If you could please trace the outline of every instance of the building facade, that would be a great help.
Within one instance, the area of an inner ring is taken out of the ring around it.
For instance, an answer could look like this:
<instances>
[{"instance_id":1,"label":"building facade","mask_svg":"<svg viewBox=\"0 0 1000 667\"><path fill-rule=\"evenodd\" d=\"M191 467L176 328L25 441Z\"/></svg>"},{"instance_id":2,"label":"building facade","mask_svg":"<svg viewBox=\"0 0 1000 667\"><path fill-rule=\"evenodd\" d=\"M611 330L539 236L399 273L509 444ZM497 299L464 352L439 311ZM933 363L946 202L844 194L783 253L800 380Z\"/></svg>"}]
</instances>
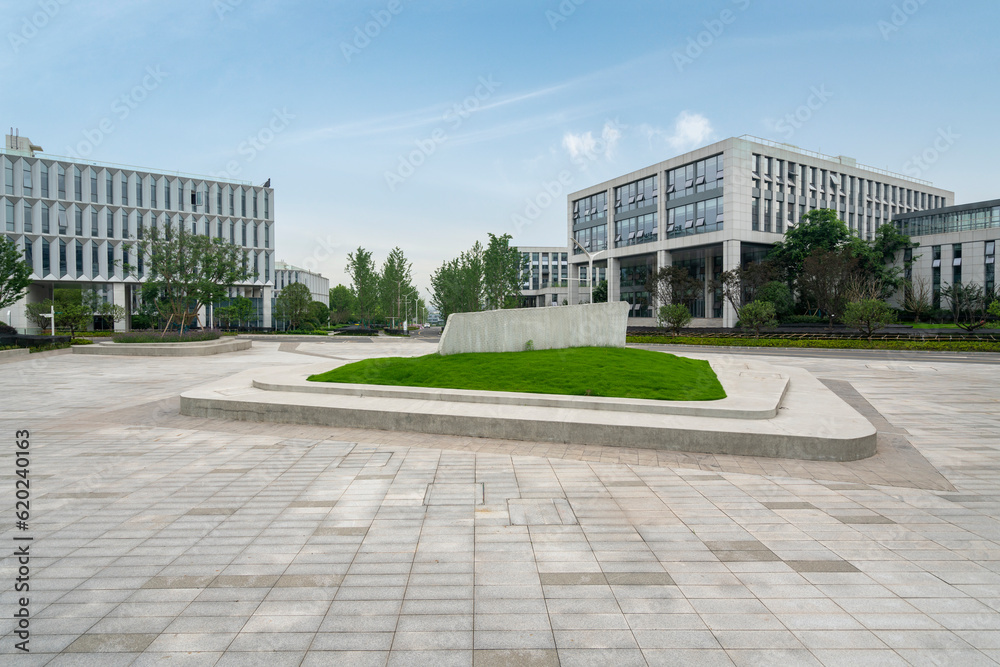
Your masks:
<instances>
[{"instance_id":1,"label":"building facade","mask_svg":"<svg viewBox=\"0 0 1000 667\"><path fill-rule=\"evenodd\" d=\"M524 263L522 274L521 307L541 307L561 305L568 303L569 293L569 256L566 247L519 247Z\"/></svg>"},{"instance_id":2,"label":"building facade","mask_svg":"<svg viewBox=\"0 0 1000 667\"><path fill-rule=\"evenodd\" d=\"M309 290L313 301L318 301L329 307L330 299L329 279L317 273L311 272L305 269L288 264L278 260L275 264L275 273L273 298L275 302L282 289L294 283L304 284ZM278 329L279 325L276 318L271 326ZM271 312L275 312L273 306Z\"/></svg>"},{"instance_id":3,"label":"building facade","mask_svg":"<svg viewBox=\"0 0 1000 667\"><path fill-rule=\"evenodd\" d=\"M608 299L630 302L630 321L639 326L654 326L656 305L646 289L647 278L661 266L684 266L705 285L700 296L692 303L693 326L734 327L738 314L710 283L722 273L763 258L777 241L811 209L833 208L856 235L870 240L877 228L902 214L951 206L955 193L934 187L929 182L862 165L845 156L834 157L746 135L725 140L574 193L568 196L567 233L584 249L571 242L569 302L574 304L586 299L588 280L600 280L600 275L586 276L592 254L595 275L603 271L608 281Z\"/></svg>"},{"instance_id":4,"label":"building facade","mask_svg":"<svg viewBox=\"0 0 1000 667\"><path fill-rule=\"evenodd\" d=\"M900 260L900 266L905 267L907 260L912 260L906 276L916 288L928 290L934 308L942 307L940 291L943 286L976 283L992 294L996 293L996 265L997 243L1000 238L1000 199L940 208L932 211L899 214L892 219L898 231L920 245L912 250L907 250Z\"/></svg>"},{"instance_id":5,"label":"building facade","mask_svg":"<svg viewBox=\"0 0 1000 667\"><path fill-rule=\"evenodd\" d=\"M244 250L250 279L232 290L233 295L247 296L255 303L261 327L271 322L275 205L273 188L244 182L47 155L25 138L7 135L5 149L0 152L3 191L0 195L0 229L22 249L32 270L33 283L26 298L10 309L11 322L17 329L35 329L24 314L25 304L51 298L55 287L70 287L97 290L102 297L133 312L138 304L139 286L146 277L146 268L133 243L149 227L172 225L240 246ZM199 322L211 326L211 307L200 312ZM115 328L124 329L127 323L119 322Z\"/></svg>"}]
</instances>

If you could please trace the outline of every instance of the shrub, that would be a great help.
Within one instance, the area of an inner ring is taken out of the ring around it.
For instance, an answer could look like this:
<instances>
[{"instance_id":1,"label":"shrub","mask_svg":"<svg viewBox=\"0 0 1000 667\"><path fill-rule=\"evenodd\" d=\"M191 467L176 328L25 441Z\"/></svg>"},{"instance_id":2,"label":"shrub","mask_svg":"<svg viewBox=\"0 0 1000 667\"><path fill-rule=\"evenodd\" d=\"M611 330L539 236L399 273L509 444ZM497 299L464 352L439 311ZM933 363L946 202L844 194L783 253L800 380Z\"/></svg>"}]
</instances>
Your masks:
<instances>
[{"instance_id":1,"label":"shrub","mask_svg":"<svg viewBox=\"0 0 1000 667\"><path fill-rule=\"evenodd\" d=\"M789 316L793 313L795 305L794 298L790 289L786 283L779 281L772 281L767 283L759 289L756 296L756 300L768 302L774 306L775 313L778 318L783 318Z\"/></svg>"},{"instance_id":2,"label":"shrub","mask_svg":"<svg viewBox=\"0 0 1000 667\"><path fill-rule=\"evenodd\" d=\"M897 321L897 312L883 301L876 299L862 299L864 300L851 302L846 305L843 320L846 325L857 330L866 336L870 342L874 333Z\"/></svg>"},{"instance_id":3,"label":"shrub","mask_svg":"<svg viewBox=\"0 0 1000 667\"><path fill-rule=\"evenodd\" d=\"M70 342L71 345L88 345L93 344L93 341L85 338L73 338Z\"/></svg>"},{"instance_id":4,"label":"shrub","mask_svg":"<svg viewBox=\"0 0 1000 667\"><path fill-rule=\"evenodd\" d=\"M217 331L202 331L200 332L189 332L182 334L173 333L164 335L156 332L136 332L115 334L112 338L115 343L127 343L131 344L142 343L165 343L194 342L216 340L221 337L221 333Z\"/></svg>"},{"instance_id":5,"label":"shrub","mask_svg":"<svg viewBox=\"0 0 1000 667\"><path fill-rule=\"evenodd\" d=\"M660 327L667 326L672 332L674 336L678 335L682 329L690 323L692 319L689 308L686 305L678 303L667 306L661 306L658 311L658 323Z\"/></svg>"},{"instance_id":6,"label":"shrub","mask_svg":"<svg viewBox=\"0 0 1000 667\"><path fill-rule=\"evenodd\" d=\"M994 300L988 308L988 314L996 318L1000 319L1000 300Z\"/></svg>"},{"instance_id":7,"label":"shrub","mask_svg":"<svg viewBox=\"0 0 1000 667\"><path fill-rule=\"evenodd\" d=\"M759 338L762 329L767 329L776 327L778 323L774 304L769 301L757 300L744 305L739 312L739 317L741 326L751 329L755 332L755 336Z\"/></svg>"},{"instance_id":8,"label":"shrub","mask_svg":"<svg viewBox=\"0 0 1000 667\"><path fill-rule=\"evenodd\" d=\"M15 335L18 333L16 329L4 323L0 323L0 335Z\"/></svg>"}]
</instances>

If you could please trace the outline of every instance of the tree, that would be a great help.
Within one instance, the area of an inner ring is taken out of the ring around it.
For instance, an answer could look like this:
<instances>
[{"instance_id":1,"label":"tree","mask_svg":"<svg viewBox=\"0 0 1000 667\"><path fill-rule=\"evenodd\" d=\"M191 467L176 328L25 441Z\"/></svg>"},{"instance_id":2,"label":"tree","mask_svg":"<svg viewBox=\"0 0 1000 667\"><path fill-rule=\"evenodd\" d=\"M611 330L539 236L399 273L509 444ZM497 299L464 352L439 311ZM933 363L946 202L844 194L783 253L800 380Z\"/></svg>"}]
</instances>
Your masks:
<instances>
[{"instance_id":1,"label":"tree","mask_svg":"<svg viewBox=\"0 0 1000 667\"><path fill-rule=\"evenodd\" d=\"M919 276L904 287L903 308L914 315L914 321L919 323L922 315L930 311L933 307L931 299L931 291L927 281L924 277Z\"/></svg>"},{"instance_id":2,"label":"tree","mask_svg":"<svg viewBox=\"0 0 1000 667\"><path fill-rule=\"evenodd\" d=\"M605 303L608 299L608 284L606 280L602 280L596 284L593 291L593 303Z\"/></svg>"},{"instance_id":3,"label":"tree","mask_svg":"<svg viewBox=\"0 0 1000 667\"><path fill-rule=\"evenodd\" d=\"M834 319L841 314L852 276L856 269L857 262L844 247L834 250L817 249L803 261L802 270L798 281L803 298L809 303L814 304L828 319L828 328L832 329Z\"/></svg>"},{"instance_id":4,"label":"tree","mask_svg":"<svg viewBox=\"0 0 1000 667\"><path fill-rule=\"evenodd\" d=\"M200 309L206 304L218 302L227 296L231 287L246 279L246 256L241 248L222 240L190 233L184 225L173 226L168 223L161 228L145 227L143 240L138 242L139 252L148 258L146 284L158 295L157 304L160 313L167 316L164 334L173 322L182 330L197 319Z\"/></svg>"},{"instance_id":5,"label":"tree","mask_svg":"<svg viewBox=\"0 0 1000 667\"><path fill-rule=\"evenodd\" d=\"M1000 300L993 300L988 309L988 314L996 318L1000 319Z\"/></svg>"},{"instance_id":6,"label":"tree","mask_svg":"<svg viewBox=\"0 0 1000 667\"><path fill-rule=\"evenodd\" d=\"M941 296L949 300L949 308L952 313L954 323L963 330L971 332L985 325L989 304L992 299L987 297L982 287L975 283L956 283L951 285L943 286L940 291Z\"/></svg>"},{"instance_id":7,"label":"tree","mask_svg":"<svg viewBox=\"0 0 1000 667\"><path fill-rule=\"evenodd\" d=\"M771 281L762 286L756 293L756 300L768 302L774 306L775 314L779 320L792 314L794 310L795 303L791 290L786 283L778 281Z\"/></svg>"},{"instance_id":8,"label":"tree","mask_svg":"<svg viewBox=\"0 0 1000 667\"><path fill-rule=\"evenodd\" d=\"M333 323L338 324L345 323L351 321L354 316L356 300L354 295L349 288L339 283L336 287L330 289L329 296L330 318Z\"/></svg>"},{"instance_id":9,"label":"tree","mask_svg":"<svg viewBox=\"0 0 1000 667\"><path fill-rule=\"evenodd\" d=\"M776 327L778 322L774 305L770 301L759 300L746 303L739 311L739 320L742 327L752 329L755 333L755 337L759 338L762 329L767 329Z\"/></svg>"},{"instance_id":10,"label":"tree","mask_svg":"<svg viewBox=\"0 0 1000 667\"><path fill-rule=\"evenodd\" d=\"M844 309L843 321L848 326L856 329L867 337L870 342L874 333L897 321L897 314L888 304L881 300L872 298L847 303Z\"/></svg>"},{"instance_id":11,"label":"tree","mask_svg":"<svg viewBox=\"0 0 1000 667\"><path fill-rule=\"evenodd\" d=\"M308 308L307 320L314 325L312 329L317 329L328 325L330 312L326 305L319 301L310 301Z\"/></svg>"},{"instance_id":12,"label":"tree","mask_svg":"<svg viewBox=\"0 0 1000 667\"><path fill-rule=\"evenodd\" d=\"M4 236L0 236L0 308L5 308L12 305L21 299L26 293L31 283L32 267L25 261L24 254L15 243Z\"/></svg>"},{"instance_id":13,"label":"tree","mask_svg":"<svg viewBox=\"0 0 1000 667\"><path fill-rule=\"evenodd\" d=\"M787 282L794 283L802 271L806 258L821 250L831 252L848 242L851 237L851 232L845 223L837 218L837 212L831 209L816 209L806 213L798 225L788 229L783 239L774 245L768 258L773 261L784 274Z\"/></svg>"},{"instance_id":14,"label":"tree","mask_svg":"<svg viewBox=\"0 0 1000 667\"><path fill-rule=\"evenodd\" d=\"M347 257L347 273L351 275L352 288L356 301L357 315L363 325L371 326L377 317L379 308L379 290L380 276L372 260L372 254L360 246L354 253L349 253Z\"/></svg>"},{"instance_id":15,"label":"tree","mask_svg":"<svg viewBox=\"0 0 1000 667\"><path fill-rule=\"evenodd\" d=\"M685 304L697 298L703 289L703 283L691 275L686 267L672 266L663 267L651 274L646 283L647 290L660 305Z\"/></svg>"},{"instance_id":16,"label":"tree","mask_svg":"<svg viewBox=\"0 0 1000 667\"><path fill-rule=\"evenodd\" d=\"M112 330L114 331L115 323L125 321L128 315L127 310L124 306L108 302L102 302L97 309L97 314L107 320Z\"/></svg>"},{"instance_id":17,"label":"tree","mask_svg":"<svg viewBox=\"0 0 1000 667\"><path fill-rule=\"evenodd\" d=\"M237 321L238 326L245 324L249 325L250 320L254 313L253 303L250 298L242 296L236 296L230 300L230 306L233 318Z\"/></svg>"},{"instance_id":18,"label":"tree","mask_svg":"<svg viewBox=\"0 0 1000 667\"><path fill-rule=\"evenodd\" d=\"M482 255L483 275L482 283L486 309L491 310L517 307L521 286L521 276L525 263L523 256L517 247L510 247L511 235L505 234L499 237L489 232L489 241Z\"/></svg>"},{"instance_id":19,"label":"tree","mask_svg":"<svg viewBox=\"0 0 1000 667\"><path fill-rule=\"evenodd\" d=\"M879 283L883 292L877 297L884 300L889 298L905 285L904 272L907 264L911 265L916 258L905 261L903 267L894 266L895 260L900 251L919 246L911 241L910 237L899 233L893 224L887 222L876 229L873 240L869 242L854 236L850 241L851 253L858 261L859 274Z\"/></svg>"},{"instance_id":20,"label":"tree","mask_svg":"<svg viewBox=\"0 0 1000 667\"><path fill-rule=\"evenodd\" d=\"M275 305L279 319L289 323L291 329L297 329L308 315L312 297L308 287L300 283L292 283L283 288L277 297Z\"/></svg>"},{"instance_id":21,"label":"tree","mask_svg":"<svg viewBox=\"0 0 1000 667\"><path fill-rule=\"evenodd\" d=\"M671 330L673 335L677 336L681 331L685 327L691 322L692 318L689 308L684 304L678 303L676 304L660 306L658 310L658 324L661 328L665 325Z\"/></svg>"},{"instance_id":22,"label":"tree","mask_svg":"<svg viewBox=\"0 0 1000 667\"><path fill-rule=\"evenodd\" d=\"M431 303L438 311L441 318L445 321L450 314L464 312L473 312L481 310L483 301L483 249L478 240L469 251L462 252L458 258L445 262L431 276Z\"/></svg>"},{"instance_id":23,"label":"tree","mask_svg":"<svg viewBox=\"0 0 1000 667\"><path fill-rule=\"evenodd\" d=\"M404 317L404 299L416 290L412 283L411 264L406 258L403 252L399 247L395 247L389 254L382 266L381 272L378 277L379 304L383 317L394 319L399 327Z\"/></svg>"},{"instance_id":24,"label":"tree","mask_svg":"<svg viewBox=\"0 0 1000 667\"><path fill-rule=\"evenodd\" d=\"M721 289L724 297L732 306L737 314L744 304L757 299L758 291L765 285L773 281L777 274L777 269L772 262L766 260L761 262L751 262L741 267L728 271L722 272L717 279L712 280L711 285L713 289Z\"/></svg>"},{"instance_id":25,"label":"tree","mask_svg":"<svg viewBox=\"0 0 1000 667\"><path fill-rule=\"evenodd\" d=\"M85 295L81 289L73 288L58 288L54 290L56 317L56 327L63 329L69 329L72 337L76 337L76 332L90 327L93 323L95 301L92 293Z\"/></svg>"},{"instance_id":26,"label":"tree","mask_svg":"<svg viewBox=\"0 0 1000 667\"><path fill-rule=\"evenodd\" d=\"M52 324L47 316L51 314L54 304L53 300L46 299L40 302L28 303L25 307L25 315L27 319L43 330L49 328Z\"/></svg>"}]
</instances>

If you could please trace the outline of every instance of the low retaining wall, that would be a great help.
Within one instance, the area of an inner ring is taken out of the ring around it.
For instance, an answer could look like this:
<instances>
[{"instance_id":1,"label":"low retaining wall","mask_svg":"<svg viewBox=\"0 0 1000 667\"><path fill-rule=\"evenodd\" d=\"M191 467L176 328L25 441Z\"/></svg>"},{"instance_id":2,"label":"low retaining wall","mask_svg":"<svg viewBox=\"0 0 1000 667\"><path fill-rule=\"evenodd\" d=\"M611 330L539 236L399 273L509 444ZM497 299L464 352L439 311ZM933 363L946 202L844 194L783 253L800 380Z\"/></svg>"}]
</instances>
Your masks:
<instances>
[{"instance_id":1,"label":"low retaining wall","mask_svg":"<svg viewBox=\"0 0 1000 667\"><path fill-rule=\"evenodd\" d=\"M453 314L449 316L438 347L439 355L479 352L511 352L524 351L530 342L533 349L560 349L572 347L625 347L629 303L619 302L538 308L529 308Z\"/></svg>"},{"instance_id":2,"label":"low retaining wall","mask_svg":"<svg viewBox=\"0 0 1000 667\"><path fill-rule=\"evenodd\" d=\"M106 342L85 346L76 346L72 348L74 354L121 356L189 357L213 355L246 350L252 348L252 340L231 338L212 341L206 341L175 343L120 343Z\"/></svg>"}]
</instances>

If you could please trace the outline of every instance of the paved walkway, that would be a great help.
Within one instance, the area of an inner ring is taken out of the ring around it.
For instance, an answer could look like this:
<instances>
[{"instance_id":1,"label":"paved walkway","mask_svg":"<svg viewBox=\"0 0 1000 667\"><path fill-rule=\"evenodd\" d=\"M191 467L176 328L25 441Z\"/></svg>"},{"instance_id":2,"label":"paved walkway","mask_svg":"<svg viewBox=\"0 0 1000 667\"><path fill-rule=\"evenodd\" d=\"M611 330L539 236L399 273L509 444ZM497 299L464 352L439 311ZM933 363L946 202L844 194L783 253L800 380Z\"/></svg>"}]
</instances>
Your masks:
<instances>
[{"instance_id":1,"label":"paved walkway","mask_svg":"<svg viewBox=\"0 0 1000 667\"><path fill-rule=\"evenodd\" d=\"M0 560L0 661L17 665L327 665L351 665L998 664L1000 658L1000 391L991 365L798 358L766 360L808 368L861 408L879 426L884 451L866 463L826 464L493 441L192 419L178 415L176 395L185 388L257 365L314 364L318 355L343 359L428 353L425 342L256 344L252 351L204 359L125 359L64 355L4 365L0 426L10 442L16 429L31 429L32 516L28 532L14 531L12 511L0 529L8 554L15 536L31 535L31 654L16 654L14 628L16 563L10 556ZM14 508L14 458L6 455L0 477L5 507Z\"/></svg>"}]
</instances>

